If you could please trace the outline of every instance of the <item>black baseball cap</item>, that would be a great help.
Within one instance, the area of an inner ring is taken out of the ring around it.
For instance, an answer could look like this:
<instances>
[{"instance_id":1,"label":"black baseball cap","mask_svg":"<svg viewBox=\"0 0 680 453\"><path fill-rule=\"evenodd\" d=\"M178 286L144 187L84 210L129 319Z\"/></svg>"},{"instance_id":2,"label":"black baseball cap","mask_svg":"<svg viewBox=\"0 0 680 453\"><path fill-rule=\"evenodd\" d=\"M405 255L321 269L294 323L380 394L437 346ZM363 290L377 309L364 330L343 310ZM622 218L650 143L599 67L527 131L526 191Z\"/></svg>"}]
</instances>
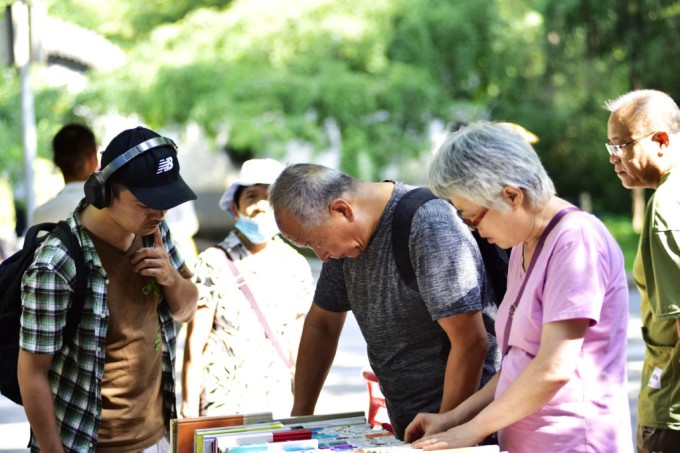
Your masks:
<instances>
[{"instance_id":1,"label":"black baseball cap","mask_svg":"<svg viewBox=\"0 0 680 453\"><path fill-rule=\"evenodd\" d=\"M149 208L159 210L167 210L188 201L197 199L196 195L181 177L176 147L169 144L165 144L151 148L132 158L113 173L110 177L110 181L122 183L140 201ZM144 142L161 135L141 126L120 133L111 141L102 154L101 163L102 171L109 164L129 150Z\"/></svg>"}]
</instances>

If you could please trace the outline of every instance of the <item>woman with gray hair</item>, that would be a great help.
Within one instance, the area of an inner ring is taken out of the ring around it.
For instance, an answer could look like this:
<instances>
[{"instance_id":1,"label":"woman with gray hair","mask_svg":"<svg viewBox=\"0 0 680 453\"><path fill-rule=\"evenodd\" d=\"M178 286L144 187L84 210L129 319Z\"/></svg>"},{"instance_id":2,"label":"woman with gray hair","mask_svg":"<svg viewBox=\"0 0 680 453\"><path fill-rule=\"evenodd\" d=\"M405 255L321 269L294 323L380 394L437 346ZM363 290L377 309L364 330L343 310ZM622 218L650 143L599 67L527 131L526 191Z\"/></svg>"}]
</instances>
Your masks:
<instances>
[{"instance_id":1,"label":"woman with gray hair","mask_svg":"<svg viewBox=\"0 0 680 453\"><path fill-rule=\"evenodd\" d=\"M406 430L406 438L414 447L431 450L475 445L491 433L497 432L501 449L517 453L542 451L565 452L632 452L632 440L626 385L626 361L628 306L628 291L622 251L604 225L594 216L579 210L555 194L554 186L530 144L511 127L494 123L476 123L451 134L439 148L430 167L430 185L436 194L451 201L466 224L490 242L512 250L509 266L507 292L497 315L496 332L502 357L501 370L486 386L452 410L442 414L419 414Z\"/></svg>"}]
</instances>

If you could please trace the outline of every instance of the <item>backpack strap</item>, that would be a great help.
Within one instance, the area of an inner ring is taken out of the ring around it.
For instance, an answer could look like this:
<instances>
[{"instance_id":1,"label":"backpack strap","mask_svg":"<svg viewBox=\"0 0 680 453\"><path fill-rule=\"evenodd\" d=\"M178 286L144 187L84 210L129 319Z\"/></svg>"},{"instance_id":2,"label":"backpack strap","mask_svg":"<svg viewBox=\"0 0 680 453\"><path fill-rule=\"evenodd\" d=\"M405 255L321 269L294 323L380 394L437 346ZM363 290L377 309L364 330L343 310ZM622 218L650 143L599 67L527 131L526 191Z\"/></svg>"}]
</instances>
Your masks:
<instances>
[{"instance_id":1,"label":"backpack strap","mask_svg":"<svg viewBox=\"0 0 680 453\"><path fill-rule=\"evenodd\" d=\"M79 242L66 221L60 220L50 234L55 235L66 247L70 257L74 259L76 270L76 277L72 304L67 314L67 321L64 329L63 340L64 344L70 341L74 336L81 320L87 294L87 280L88 274L85 266L85 262L83 252Z\"/></svg>"},{"instance_id":2,"label":"backpack strap","mask_svg":"<svg viewBox=\"0 0 680 453\"><path fill-rule=\"evenodd\" d=\"M50 233L57 225L53 222L44 222L39 224L33 225L28 228L24 234L23 249L25 251L31 248L36 241L40 232L44 231Z\"/></svg>"},{"instance_id":3,"label":"backpack strap","mask_svg":"<svg viewBox=\"0 0 680 453\"><path fill-rule=\"evenodd\" d=\"M409 240L413 217L420 206L430 200L437 198L427 187L419 187L406 193L402 197L397 203L393 216L392 223L392 243L393 253L397 268L402 279L413 291L418 291L418 287L415 272L412 265L409 248Z\"/></svg>"},{"instance_id":4,"label":"backpack strap","mask_svg":"<svg viewBox=\"0 0 680 453\"><path fill-rule=\"evenodd\" d=\"M483 260L485 270L490 281L496 302L496 306L500 305L507 289L507 275L510 253L510 249L504 249L495 244L490 243L479 235L478 230L473 230L472 234L476 241Z\"/></svg>"},{"instance_id":5,"label":"backpack strap","mask_svg":"<svg viewBox=\"0 0 680 453\"><path fill-rule=\"evenodd\" d=\"M427 201L437 198L427 187L418 187L406 193L397 203L392 222L392 239L393 253L400 276L411 289L418 292L418 287L415 274L410 257L409 246L409 240L413 217L418 208ZM509 251L487 241L481 237L477 231L471 231L476 242L483 260L486 271L489 275L496 301L496 305L499 305L505 293L507 282L507 272L509 257Z\"/></svg>"}]
</instances>

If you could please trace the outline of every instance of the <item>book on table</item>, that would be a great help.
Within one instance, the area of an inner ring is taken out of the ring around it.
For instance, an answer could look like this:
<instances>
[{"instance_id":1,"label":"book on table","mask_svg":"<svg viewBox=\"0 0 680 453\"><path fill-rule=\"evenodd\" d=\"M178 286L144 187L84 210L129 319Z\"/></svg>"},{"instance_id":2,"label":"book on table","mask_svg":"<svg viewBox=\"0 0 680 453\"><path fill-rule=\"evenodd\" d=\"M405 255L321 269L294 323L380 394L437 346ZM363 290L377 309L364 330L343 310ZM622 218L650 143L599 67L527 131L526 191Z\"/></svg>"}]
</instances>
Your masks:
<instances>
[{"instance_id":1,"label":"book on table","mask_svg":"<svg viewBox=\"0 0 680 453\"><path fill-rule=\"evenodd\" d=\"M172 419L170 422L170 438L171 452L176 453L194 453L194 434L196 430L201 429L225 427L249 424L273 422L272 412L257 412L259 413L241 414L236 414L221 416L203 417Z\"/></svg>"},{"instance_id":2,"label":"book on table","mask_svg":"<svg viewBox=\"0 0 680 453\"><path fill-rule=\"evenodd\" d=\"M171 424L171 451L178 453L304 453L412 453L420 451L399 440L389 431L382 429L373 429L367 422L364 412L352 412L273 419L270 412L251 414L174 420ZM473 447L439 450L438 453L500 453L499 446L477 446Z\"/></svg>"}]
</instances>

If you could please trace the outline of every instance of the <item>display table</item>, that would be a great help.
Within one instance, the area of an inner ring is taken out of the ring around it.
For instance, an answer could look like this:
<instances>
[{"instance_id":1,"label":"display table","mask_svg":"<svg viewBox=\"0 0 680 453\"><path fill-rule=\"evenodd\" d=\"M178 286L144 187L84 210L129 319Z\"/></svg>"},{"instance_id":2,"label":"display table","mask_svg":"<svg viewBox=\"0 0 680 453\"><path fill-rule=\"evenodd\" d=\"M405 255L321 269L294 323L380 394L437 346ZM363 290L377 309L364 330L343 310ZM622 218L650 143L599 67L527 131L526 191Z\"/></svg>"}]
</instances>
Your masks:
<instances>
[{"instance_id":1,"label":"display table","mask_svg":"<svg viewBox=\"0 0 680 453\"><path fill-rule=\"evenodd\" d=\"M356 412L295 417L275 420L270 412L218 417L204 417L172 420L170 437L171 449L174 453L309 453L313 452L334 453L411 453L419 451L394 437L390 431L383 429L374 429L369 425L363 412ZM440 450L441 453L499 453L498 446L481 446L459 449Z\"/></svg>"}]
</instances>

